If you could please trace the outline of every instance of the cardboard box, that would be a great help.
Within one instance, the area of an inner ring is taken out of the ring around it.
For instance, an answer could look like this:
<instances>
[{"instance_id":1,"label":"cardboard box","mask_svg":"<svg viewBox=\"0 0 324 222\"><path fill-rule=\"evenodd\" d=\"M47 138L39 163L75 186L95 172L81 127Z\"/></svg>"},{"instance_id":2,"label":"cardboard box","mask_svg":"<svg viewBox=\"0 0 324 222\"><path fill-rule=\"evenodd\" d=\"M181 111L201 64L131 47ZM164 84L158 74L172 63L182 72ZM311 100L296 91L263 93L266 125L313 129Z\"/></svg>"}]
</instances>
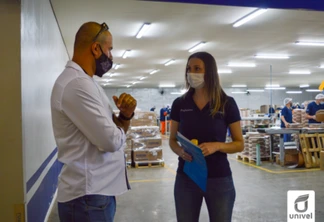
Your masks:
<instances>
[{"instance_id":1,"label":"cardboard box","mask_svg":"<svg viewBox=\"0 0 324 222\"><path fill-rule=\"evenodd\" d=\"M143 138L133 139L132 142L132 149L137 149L150 148L154 148L162 146L162 141L161 137L146 137L148 138Z\"/></svg>"},{"instance_id":2,"label":"cardboard box","mask_svg":"<svg viewBox=\"0 0 324 222\"><path fill-rule=\"evenodd\" d=\"M136 127L130 127L130 128L127 133L128 138L134 138L132 139L139 138L151 137L155 137L159 135L160 135L160 130L158 126L140 126Z\"/></svg>"},{"instance_id":3,"label":"cardboard box","mask_svg":"<svg viewBox=\"0 0 324 222\"><path fill-rule=\"evenodd\" d=\"M143 112L137 111L134 116L132 120L131 121L131 126L157 126L157 116L155 112Z\"/></svg>"},{"instance_id":4,"label":"cardboard box","mask_svg":"<svg viewBox=\"0 0 324 222\"><path fill-rule=\"evenodd\" d=\"M320 122L324 122L324 111L322 108L320 111L319 109L316 113L316 121Z\"/></svg>"},{"instance_id":5,"label":"cardboard box","mask_svg":"<svg viewBox=\"0 0 324 222\"><path fill-rule=\"evenodd\" d=\"M126 163L131 163L132 161L132 150L125 150L124 153L125 153Z\"/></svg>"},{"instance_id":6,"label":"cardboard box","mask_svg":"<svg viewBox=\"0 0 324 222\"><path fill-rule=\"evenodd\" d=\"M134 150L133 153L133 159L135 162L140 161L144 162L145 161L154 161L161 160L163 159L163 155L162 150L161 148L156 148L154 149L142 149Z\"/></svg>"}]
</instances>

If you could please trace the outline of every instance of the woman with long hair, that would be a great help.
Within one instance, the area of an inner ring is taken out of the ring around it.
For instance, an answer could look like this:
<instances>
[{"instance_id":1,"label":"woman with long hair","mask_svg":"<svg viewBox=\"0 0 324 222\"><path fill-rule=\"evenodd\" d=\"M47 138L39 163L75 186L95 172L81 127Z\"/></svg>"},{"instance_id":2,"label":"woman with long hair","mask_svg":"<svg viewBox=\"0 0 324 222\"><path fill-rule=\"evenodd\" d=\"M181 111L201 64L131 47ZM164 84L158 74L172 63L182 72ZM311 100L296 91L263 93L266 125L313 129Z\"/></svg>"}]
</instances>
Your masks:
<instances>
[{"instance_id":1,"label":"woman with long hair","mask_svg":"<svg viewBox=\"0 0 324 222\"><path fill-rule=\"evenodd\" d=\"M172 105L171 114L172 123L169 142L171 148L179 157L179 161L174 190L176 213L178 222L198 222L203 198L205 200L211 222L227 222L231 221L233 208L236 194L229 163L227 157L227 153L232 153L241 152L244 147L242 132L240 124L240 115L239 110L235 101L232 97L227 96L221 87L215 59L212 55L206 52L198 52L193 54L188 58L185 75L186 79L187 93L175 100ZM198 140L199 148L201 149L207 164L208 175L206 192L202 191L183 171L185 161L192 161L192 156L186 152L177 142L176 135L178 131L183 135L190 140L194 139ZM233 142L225 143L227 130L229 128Z\"/></svg>"}]
</instances>

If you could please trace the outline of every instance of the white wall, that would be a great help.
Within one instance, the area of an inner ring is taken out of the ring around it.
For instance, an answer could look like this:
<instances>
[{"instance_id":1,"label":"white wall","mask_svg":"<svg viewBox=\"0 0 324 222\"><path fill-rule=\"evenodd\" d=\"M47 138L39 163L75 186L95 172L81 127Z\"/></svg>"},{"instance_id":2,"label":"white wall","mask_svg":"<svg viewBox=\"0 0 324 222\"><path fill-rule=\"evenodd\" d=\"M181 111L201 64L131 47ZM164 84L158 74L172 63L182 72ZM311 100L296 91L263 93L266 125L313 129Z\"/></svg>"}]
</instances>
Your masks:
<instances>
[{"instance_id":1,"label":"white wall","mask_svg":"<svg viewBox=\"0 0 324 222\"><path fill-rule=\"evenodd\" d=\"M27 204L34 196L42 182L46 182L44 178L56 159L56 156L46 165L44 169L40 167L56 147L53 135L52 128L50 106L50 98L51 92L54 82L65 66L69 58L61 36L60 31L50 4L49 0L22 0L21 35L21 67L22 101L23 142L25 169L25 182L29 181L35 174L37 170L41 169L42 173L34 184L32 189L27 193L26 200ZM42 203L43 199L38 199L34 201L38 203L40 207L49 203ZM49 194L45 187L44 195L53 195L53 193ZM50 184L51 190L55 189L56 184ZM29 222L37 221L40 219L36 218ZM36 207L32 205L32 210Z\"/></svg>"},{"instance_id":2,"label":"white wall","mask_svg":"<svg viewBox=\"0 0 324 222\"><path fill-rule=\"evenodd\" d=\"M169 92L179 92L181 89L163 89L165 94L161 95L160 92L161 90L157 88L117 88L105 88L106 93L110 99L114 95L118 96L124 92L131 94L138 102L138 108L145 111L149 111L152 106L156 106L158 112L162 106L168 104L172 105L172 102L181 95L173 95ZM226 93L234 98L240 108L260 109L260 105L266 105L270 104L270 92L265 92L261 93L251 92L250 95L242 94L232 94L233 89L223 89ZM283 105L284 98L288 97L293 98L294 102L298 102L302 103L306 100L312 100L317 93L312 93L306 92L302 94L286 94L285 91L273 91L273 97L272 102L276 105ZM288 89L291 90L298 90L296 89Z\"/></svg>"}]
</instances>

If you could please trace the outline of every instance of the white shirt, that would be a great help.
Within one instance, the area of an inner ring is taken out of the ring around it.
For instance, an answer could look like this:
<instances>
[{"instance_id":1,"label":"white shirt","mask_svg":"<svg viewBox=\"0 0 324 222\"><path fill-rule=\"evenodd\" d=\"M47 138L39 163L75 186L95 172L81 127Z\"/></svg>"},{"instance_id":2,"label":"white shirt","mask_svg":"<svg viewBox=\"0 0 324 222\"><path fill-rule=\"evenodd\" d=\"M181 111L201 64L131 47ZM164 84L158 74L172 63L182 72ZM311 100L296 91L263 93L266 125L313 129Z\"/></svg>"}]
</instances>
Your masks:
<instances>
[{"instance_id":1,"label":"white shirt","mask_svg":"<svg viewBox=\"0 0 324 222\"><path fill-rule=\"evenodd\" d=\"M58 202L66 202L88 194L97 194L111 196L122 194L128 190L128 183L127 179L124 152L122 147L126 140L125 134L123 130L115 125L112 118L113 112L108 99L103 89L98 85L94 79L87 75L79 65L72 61L68 61L65 69L55 82L52 92L51 101L52 121L54 134L58 149L58 160L64 164L59 178L58 187Z\"/></svg>"}]
</instances>

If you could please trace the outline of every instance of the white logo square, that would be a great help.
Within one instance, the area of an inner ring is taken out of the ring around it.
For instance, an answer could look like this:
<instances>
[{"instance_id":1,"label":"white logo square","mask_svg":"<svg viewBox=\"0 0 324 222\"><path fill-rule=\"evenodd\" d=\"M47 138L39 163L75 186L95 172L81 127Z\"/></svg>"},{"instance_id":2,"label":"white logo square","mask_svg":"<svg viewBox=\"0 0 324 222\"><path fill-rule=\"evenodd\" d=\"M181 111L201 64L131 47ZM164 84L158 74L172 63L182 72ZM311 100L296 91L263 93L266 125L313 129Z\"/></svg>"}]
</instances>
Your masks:
<instances>
[{"instance_id":1,"label":"white logo square","mask_svg":"<svg viewBox=\"0 0 324 222\"><path fill-rule=\"evenodd\" d=\"M315 192L310 190L294 190L292 191L288 191L287 194L287 222L315 222Z\"/></svg>"}]
</instances>

